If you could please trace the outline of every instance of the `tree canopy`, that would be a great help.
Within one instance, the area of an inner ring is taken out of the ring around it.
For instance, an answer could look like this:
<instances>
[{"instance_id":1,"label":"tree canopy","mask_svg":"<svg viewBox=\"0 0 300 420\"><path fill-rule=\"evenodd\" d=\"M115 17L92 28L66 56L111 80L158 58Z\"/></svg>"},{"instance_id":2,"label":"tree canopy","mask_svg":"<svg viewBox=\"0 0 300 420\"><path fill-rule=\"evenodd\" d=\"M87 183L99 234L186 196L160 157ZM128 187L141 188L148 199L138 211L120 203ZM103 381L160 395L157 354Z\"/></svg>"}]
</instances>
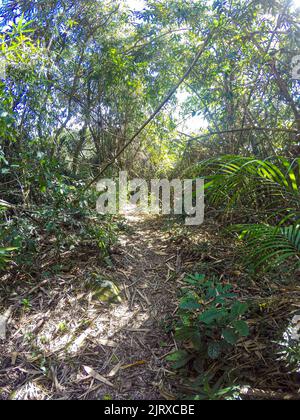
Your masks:
<instances>
[{"instance_id":1,"label":"tree canopy","mask_svg":"<svg viewBox=\"0 0 300 420\"><path fill-rule=\"evenodd\" d=\"M300 156L300 11L295 0L152 0L136 2L128 0L1 0L0 5L0 237L0 313L13 314L15 325L3 354L16 345L18 354L34 353L33 361L23 361L42 372L45 396L64 398L63 386L75 398L87 398L92 390L80 394L78 382L92 378L113 389L111 381L117 374L133 367L147 365L147 360L121 360L120 345L111 345L111 335L105 338L109 348L117 348L116 353L102 365L111 372L101 376L78 349L76 370L89 376L77 379L67 353L91 335L95 338L101 329L90 314L102 315L104 305L115 332L119 316L108 304L123 305L120 293L126 300L125 314L132 313L137 295L144 315L139 325L131 324L131 332L149 330L145 319L165 321L167 339L159 329L158 353L133 354L150 358L159 372L178 374L181 383L162 386L163 380L159 373L158 395L147 394L154 373L146 370L144 391L129 396L208 399L239 398L243 393L243 385L249 385L255 397L260 398L264 392L275 398L282 393L289 398L299 397L299 336L282 350L281 337L299 305L299 272L300 242L299 212ZM181 216L146 220L133 224L119 215L100 215L96 213L97 181L102 178L118 179L120 171L127 171L132 178L144 179L146 183L158 178L205 180L207 222L204 226L186 229ZM72 327L68 333L65 320L57 324L60 308L57 296L72 306L71 293L79 306L62 312ZM0 398L9 398L23 381L19 376L16 384L10 385L8 379L0 380ZM58 349L65 354L63 361L49 343L61 336L68 344ZM9 316L0 318L0 339L6 340L6 326ZM47 323L48 343L37 332ZM46 322L53 301L55 305L52 321ZM10 367L5 359L4 370L14 369L18 355ZM145 296L153 281L159 298L152 291ZM26 327L31 321L37 324L29 334ZM125 335L127 343L139 342L132 336ZM157 367L158 359L168 363L166 367ZM93 298L103 306L91 308ZM149 344L144 336L142 343L143 350ZM250 352L254 359L247 363L246 357ZM130 236L132 228L140 238ZM88 313L86 320L81 313L86 309ZM123 259L118 261L118 246ZM147 278L147 272L159 274ZM86 337L79 335L85 327ZM128 344L124 354L130 354Z\"/></svg>"}]
</instances>

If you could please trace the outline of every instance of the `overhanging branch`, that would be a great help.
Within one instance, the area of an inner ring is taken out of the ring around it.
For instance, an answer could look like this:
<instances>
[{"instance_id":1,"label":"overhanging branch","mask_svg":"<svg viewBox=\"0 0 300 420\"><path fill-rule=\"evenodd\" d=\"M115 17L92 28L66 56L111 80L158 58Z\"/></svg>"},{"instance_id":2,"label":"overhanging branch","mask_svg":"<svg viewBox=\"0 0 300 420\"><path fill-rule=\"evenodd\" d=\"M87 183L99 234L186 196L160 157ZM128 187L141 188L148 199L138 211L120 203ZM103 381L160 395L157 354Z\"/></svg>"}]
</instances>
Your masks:
<instances>
[{"instance_id":1,"label":"overhanging branch","mask_svg":"<svg viewBox=\"0 0 300 420\"><path fill-rule=\"evenodd\" d=\"M214 34L210 33L202 45L195 57L193 61L187 70L175 86L171 90L164 100L160 104L146 121L142 125L137 131L130 139L120 150L113 158L113 159L106 164L101 170L86 186L84 190L85 191L90 188L93 184L97 182L105 172L124 152L134 141L141 133L155 118L165 106L173 96L185 80L190 74L192 70L195 66L211 40L213 35Z\"/></svg>"}]
</instances>

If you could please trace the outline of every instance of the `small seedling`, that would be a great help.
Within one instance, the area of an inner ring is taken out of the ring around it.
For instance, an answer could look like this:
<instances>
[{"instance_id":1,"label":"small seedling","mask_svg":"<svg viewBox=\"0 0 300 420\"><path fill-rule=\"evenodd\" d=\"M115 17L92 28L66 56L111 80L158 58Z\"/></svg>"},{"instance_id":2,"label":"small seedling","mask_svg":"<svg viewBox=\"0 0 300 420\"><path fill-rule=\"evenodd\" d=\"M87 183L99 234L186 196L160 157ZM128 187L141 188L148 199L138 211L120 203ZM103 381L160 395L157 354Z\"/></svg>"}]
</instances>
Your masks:
<instances>
[{"instance_id":1,"label":"small seedling","mask_svg":"<svg viewBox=\"0 0 300 420\"><path fill-rule=\"evenodd\" d=\"M21 303L23 308L25 311L29 311L30 310L32 306L29 299L23 299Z\"/></svg>"}]
</instances>

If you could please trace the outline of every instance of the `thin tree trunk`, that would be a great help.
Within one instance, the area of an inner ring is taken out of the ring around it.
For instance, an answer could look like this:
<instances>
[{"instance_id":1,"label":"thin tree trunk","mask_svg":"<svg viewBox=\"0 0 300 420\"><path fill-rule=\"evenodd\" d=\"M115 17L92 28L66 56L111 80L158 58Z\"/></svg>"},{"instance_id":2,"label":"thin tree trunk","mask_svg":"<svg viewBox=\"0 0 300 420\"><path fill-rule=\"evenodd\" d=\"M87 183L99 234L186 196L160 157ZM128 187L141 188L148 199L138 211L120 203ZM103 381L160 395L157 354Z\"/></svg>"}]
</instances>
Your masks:
<instances>
[{"instance_id":1,"label":"thin tree trunk","mask_svg":"<svg viewBox=\"0 0 300 420\"><path fill-rule=\"evenodd\" d=\"M154 119L160 112L173 96L185 80L190 74L192 70L197 63L213 36L211 32L207 37L188 69L175 86L171 90L167 96L156 109L151 115L142 125L138 130L132 137L119 151L110 162L107 163L104 167L86 186L84 190L85 191L91 187L95 183L100 179L103 174L123 153L133 142L141 133Z\"/></svg>"}]
</instances>

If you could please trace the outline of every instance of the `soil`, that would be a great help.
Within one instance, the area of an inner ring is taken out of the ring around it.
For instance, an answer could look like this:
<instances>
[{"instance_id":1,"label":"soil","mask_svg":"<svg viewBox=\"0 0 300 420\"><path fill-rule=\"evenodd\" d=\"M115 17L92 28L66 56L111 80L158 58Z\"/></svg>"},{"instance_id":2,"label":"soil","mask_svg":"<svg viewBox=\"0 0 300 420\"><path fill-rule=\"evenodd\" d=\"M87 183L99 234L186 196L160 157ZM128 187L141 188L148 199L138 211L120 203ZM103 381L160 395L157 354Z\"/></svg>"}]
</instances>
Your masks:
<instances>
[{"instance_id":1,"label":"soil","mask_svg":"<svg viewBox=\"0 0 300 420\"><path fill-rule=\"evenodd\" d=\"M162 221L156 218L129 216L127 230L121 237L111 256L112 265L105 268L97 266L97 257L93 252L78 259L74 268L68 273L61 273L30 289L25 282L18 290L7 290L8 286L2 283L2 292L11 294L5 300L5 307L13 307L12 315L7 326L7 338L1 341L0 388L0 399L125 399L140 400L165 398L169 391L164 388L164 378L172 373L168 371L164 357L174 349L174 342L171 335L165 331L165 320L170 319L176 310L176 278L180 278L181 272L176 248L170 247L168 234L161 229ZM119 287L122 303L112 304L93 300L87 284L92 273L112 281ZM21 309L19 301L23 301Z\"/></svg>"}]
</instances>

